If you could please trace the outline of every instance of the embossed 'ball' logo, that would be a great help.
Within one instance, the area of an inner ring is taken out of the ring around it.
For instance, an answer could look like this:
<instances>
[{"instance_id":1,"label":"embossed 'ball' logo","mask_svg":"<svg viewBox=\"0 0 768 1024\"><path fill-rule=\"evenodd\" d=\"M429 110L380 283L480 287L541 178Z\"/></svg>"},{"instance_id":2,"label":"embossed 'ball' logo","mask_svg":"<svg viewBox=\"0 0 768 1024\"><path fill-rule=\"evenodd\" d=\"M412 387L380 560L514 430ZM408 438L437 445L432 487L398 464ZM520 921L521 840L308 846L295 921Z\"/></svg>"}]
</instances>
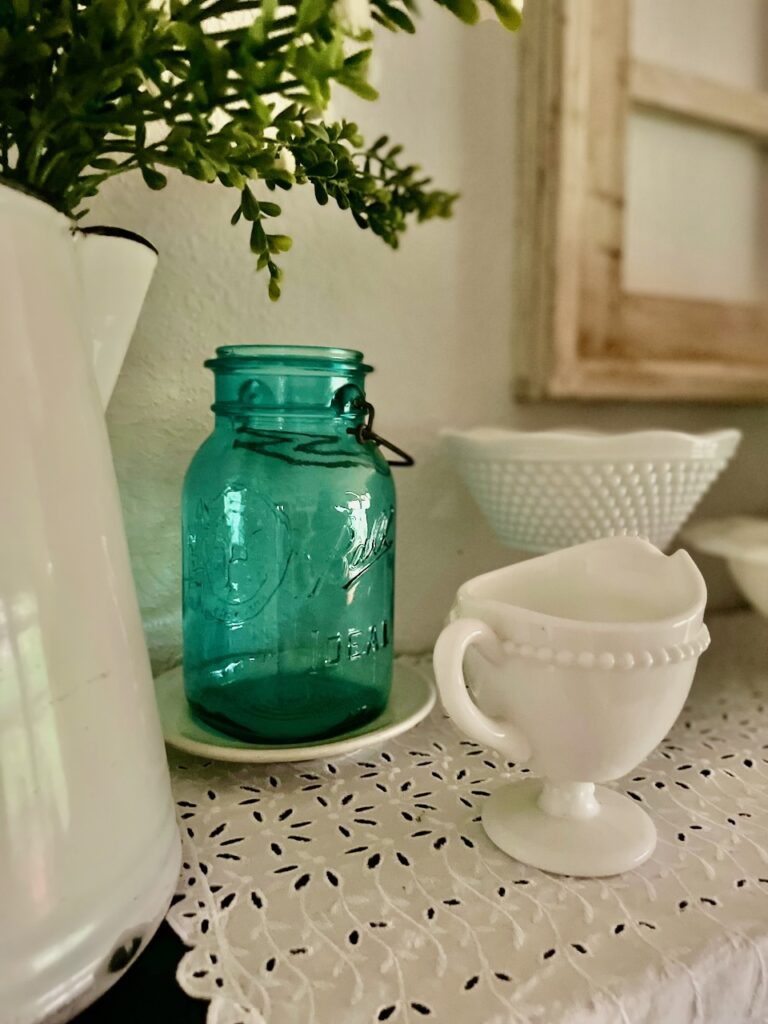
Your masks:
<instances>
[{"instance_id":1,"label":"embossed 'ball' logo","mask_svg":"<svg viewBox=\"0 0 768 1024\"><path fill-rule=\"evenodd\" d=\"M346 504L336 506L336 510L345 517L345 526L341 543L344 549L341 555L341 564L343 571L343 588L348 591L383 558L393 551L394 539L393 534L394 508L376 512L371 511L371 495L348 492Z\"/></svg>"}]
</instances>

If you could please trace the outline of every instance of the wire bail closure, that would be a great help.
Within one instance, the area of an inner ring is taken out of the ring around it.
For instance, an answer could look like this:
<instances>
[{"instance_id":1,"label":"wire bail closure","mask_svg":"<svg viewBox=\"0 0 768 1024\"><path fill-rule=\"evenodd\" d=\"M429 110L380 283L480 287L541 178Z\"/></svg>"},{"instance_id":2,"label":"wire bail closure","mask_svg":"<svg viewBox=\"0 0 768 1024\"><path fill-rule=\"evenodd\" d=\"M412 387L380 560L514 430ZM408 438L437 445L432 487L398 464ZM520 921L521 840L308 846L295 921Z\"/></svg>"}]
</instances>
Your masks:
<instances>
[{"instance_id":1,"label":"wire bail closure","mask_svg":"<svg viewBox=\"0 0 768 1024\"><path fill-rule=\"evenodd\" d=\"M377 446L388 449L400 458L396 460L387 459L388 465L393 466L406 467L415 465L414 458L397 446L384 438L373 430L373 425L375 413L375 408L370 402L361 401L355 405L366 412L366 421L350 431L361 445L371 440Z\"/></svg>"}]
</instances>

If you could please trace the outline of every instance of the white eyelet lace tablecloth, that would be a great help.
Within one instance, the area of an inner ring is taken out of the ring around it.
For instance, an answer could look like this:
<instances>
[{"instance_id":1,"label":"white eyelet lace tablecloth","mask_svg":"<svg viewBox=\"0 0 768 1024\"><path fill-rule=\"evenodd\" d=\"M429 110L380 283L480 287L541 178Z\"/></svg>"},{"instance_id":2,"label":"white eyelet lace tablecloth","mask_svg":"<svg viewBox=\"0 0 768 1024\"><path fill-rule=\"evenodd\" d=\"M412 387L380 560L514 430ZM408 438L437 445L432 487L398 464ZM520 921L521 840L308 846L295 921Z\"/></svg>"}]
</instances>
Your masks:
<instances>
[{"instance_id":1,"label":"white eyelet lace tablecloth","mask_svg":"<svg viewBox=\"0 0 768 1024\"><path fill-rule=\"evenodd\" d=\"M460 736L438 709L409 734L372 749L335 760L276 766L226 766L171 752L174 787L185 843L184 870L169 921L190 950L179 965L178 980L187 993L210 1000L207 1024L369 1024L432 1021L468 1024L620 1022L758 1024L768 1020L768 623L744 613L711 621L713 648L702 658L691 699L668 739L638 770L615 785L647 808L659 830L659 845L653 858L636 872L602 881L555 877L521 865L494 848L478 821L483 800L498 785L526 772Z\"/></svg>"}]
</instances>

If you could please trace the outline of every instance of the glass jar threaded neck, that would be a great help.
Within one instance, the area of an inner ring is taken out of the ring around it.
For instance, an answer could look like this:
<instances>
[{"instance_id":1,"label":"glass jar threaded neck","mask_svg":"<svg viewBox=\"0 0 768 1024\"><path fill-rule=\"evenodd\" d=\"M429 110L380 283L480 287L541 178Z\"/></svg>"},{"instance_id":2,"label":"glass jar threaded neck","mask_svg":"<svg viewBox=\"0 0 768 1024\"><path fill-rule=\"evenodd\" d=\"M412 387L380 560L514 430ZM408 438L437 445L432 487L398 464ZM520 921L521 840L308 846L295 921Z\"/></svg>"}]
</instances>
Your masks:
<instances>
[{"instance_id":1,"label":"glass jar threaded neck","mask_svg":"<svg viewBox=\"0 0 768 1024\"><path fill-rule=\"evenodd\" d=\"M373 369L363 362L363 354L355 350L329 347L299 346L244 345L219 347L215 358L206 361L205 366L213 370L215 377L215 401L212 408L216 416L344 416L359 417L365 401L365 375Z\"/></svg>"}]
</instances>

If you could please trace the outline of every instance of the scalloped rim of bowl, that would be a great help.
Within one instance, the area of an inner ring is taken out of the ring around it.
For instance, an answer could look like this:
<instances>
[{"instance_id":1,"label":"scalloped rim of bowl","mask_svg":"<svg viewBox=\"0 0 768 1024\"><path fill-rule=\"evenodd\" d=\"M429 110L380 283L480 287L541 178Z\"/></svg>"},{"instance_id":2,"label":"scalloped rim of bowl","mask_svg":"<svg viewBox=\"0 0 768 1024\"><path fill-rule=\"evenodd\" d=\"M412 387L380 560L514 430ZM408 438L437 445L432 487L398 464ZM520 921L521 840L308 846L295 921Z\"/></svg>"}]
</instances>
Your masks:
<instances>
[{"instance_id":1,"label":"scalloped rim of bowl","mask_svg":"<svg viewBox=\"0 0 768 1024\"><path fill-rule=\"evenodd\" d=\"M647 430L616 433L604 433L582 429L564 429L548 431L523 431L493 427L477 427L465 430L445 429L440 435L445 441L457 443L468 453L491 455L509 460L562 461L611 461L615 462L721 458L730 459L742 438L741 430L729 428L697 434L671 430Z\"/></svg>"},{"instance_id":2,"label":"scalloped rim of bowl","mask_svg":"<svg viewBox=\"0 0 768 1024\"><path fill-rule=\"evenodd\" d=\"M690 525L683 529L681 536L684 541L703 553L722 557L730 561L736 560L764 566L768 566L768 518L753 516L732 516L705 520Z\"/></svg>"}]
</instances>

